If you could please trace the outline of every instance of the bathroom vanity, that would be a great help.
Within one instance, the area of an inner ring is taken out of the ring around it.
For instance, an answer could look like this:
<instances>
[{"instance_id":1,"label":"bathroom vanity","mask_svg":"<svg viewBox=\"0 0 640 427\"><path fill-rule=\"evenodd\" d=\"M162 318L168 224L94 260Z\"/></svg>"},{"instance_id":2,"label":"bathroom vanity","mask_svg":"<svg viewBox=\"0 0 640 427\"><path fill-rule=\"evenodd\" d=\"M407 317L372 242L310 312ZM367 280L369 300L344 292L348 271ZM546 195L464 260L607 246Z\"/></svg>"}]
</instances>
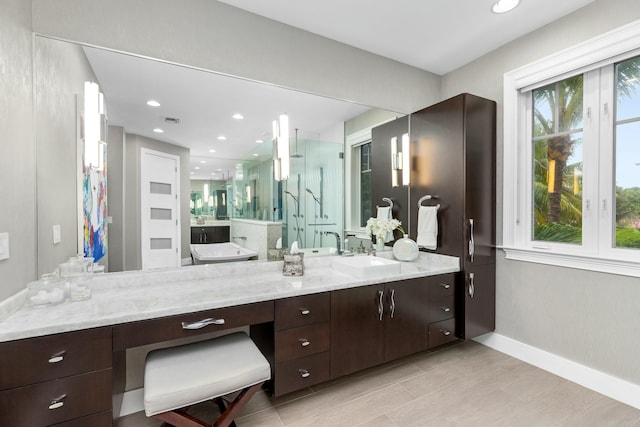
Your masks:
<instances>
[{"instance_id":1,"label":"bathroom vanity","mask_svg":"<svg viewBox=\"0 0 640 427\"><path fill-rule=\"evenodd\" d=\"M38 309L23 307L0 323L0 425L23 426L111 426L113 414L119 414L126 367L126 349L248 325L252 337L270 361L272 368L271 392L280 395L455 340L454 273L459 271L459 258L422 253L416 262L402 263L400 274L362 279L339 272L331 267L331 257L320 257L306 261L305 276L283 277L281 262L253 262L206 265L166 271L113 273L92 279L93 299Z\"/></svg>"}]
</instances>

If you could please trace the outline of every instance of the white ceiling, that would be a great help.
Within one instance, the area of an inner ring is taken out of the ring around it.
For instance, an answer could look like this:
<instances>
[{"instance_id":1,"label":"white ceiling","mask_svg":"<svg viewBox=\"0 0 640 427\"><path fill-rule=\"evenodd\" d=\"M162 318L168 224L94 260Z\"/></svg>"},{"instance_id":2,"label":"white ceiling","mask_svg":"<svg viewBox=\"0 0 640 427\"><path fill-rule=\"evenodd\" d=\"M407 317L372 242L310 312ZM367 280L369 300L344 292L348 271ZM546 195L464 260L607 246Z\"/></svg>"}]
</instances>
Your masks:
<instances>
[{"instance_id":1,"label":"white ceiling","mask_svg":"<svg viewBox=\"0 0 640 427\"><path fill-rule=\"evenodd\" d=\"M378 54L441 75L453 70L517 38L588 4L594 0L521 0L521 4L509 13L498 15L490 11L495 0L259 0L219 0L222 2L286 24Z\"/></svg>"}]
</instances>

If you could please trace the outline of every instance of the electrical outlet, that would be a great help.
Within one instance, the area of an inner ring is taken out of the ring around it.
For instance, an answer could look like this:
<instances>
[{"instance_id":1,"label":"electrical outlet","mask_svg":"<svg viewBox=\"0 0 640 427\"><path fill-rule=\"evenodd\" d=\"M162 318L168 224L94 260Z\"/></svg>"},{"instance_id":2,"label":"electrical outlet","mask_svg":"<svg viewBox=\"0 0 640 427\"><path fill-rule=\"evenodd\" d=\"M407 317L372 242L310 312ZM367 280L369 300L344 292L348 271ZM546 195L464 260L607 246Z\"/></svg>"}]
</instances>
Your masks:
<instances>
[{"instance_id":1,"label":"electrical outlet","mask_svg":"<svg viewBox=\"0 0 640 427\"><path fill-rule=\"evenodd\" d=\"M61 226L59 225L53 225L53 244L59 244L61 241Z\"/></svg>"},{"instance_id":2,"label":"electrical outlet","mask_svg":"<svg viewBox=\"0 0 640 427\"><path fill-rule=\"evenodd\" d=\"M9 259L9 233L0 233L0 260L4 260Z\"/></svg>"}]
</instances>

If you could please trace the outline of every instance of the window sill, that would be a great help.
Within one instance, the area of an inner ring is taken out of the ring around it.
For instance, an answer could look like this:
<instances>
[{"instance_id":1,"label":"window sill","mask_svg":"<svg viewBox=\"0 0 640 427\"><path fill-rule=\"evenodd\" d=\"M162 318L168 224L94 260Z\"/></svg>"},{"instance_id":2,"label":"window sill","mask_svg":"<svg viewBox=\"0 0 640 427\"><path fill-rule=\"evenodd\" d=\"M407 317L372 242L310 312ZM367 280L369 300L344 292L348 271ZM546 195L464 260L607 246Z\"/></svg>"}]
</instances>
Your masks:
<instances>
[{"instance_id":1,"label":"window sill","mask_svg":"<svg viewBox=\"0 0 640 427\"><path fill-rule=\"evenodd\" d=\"M609 258L565 254L547 250L541 250L505 247L501 247L504 251L506 255L506 259L550 265L613 274L636 277L640 277L640 263L636 262Z\"/></svg>"}]
</instances>

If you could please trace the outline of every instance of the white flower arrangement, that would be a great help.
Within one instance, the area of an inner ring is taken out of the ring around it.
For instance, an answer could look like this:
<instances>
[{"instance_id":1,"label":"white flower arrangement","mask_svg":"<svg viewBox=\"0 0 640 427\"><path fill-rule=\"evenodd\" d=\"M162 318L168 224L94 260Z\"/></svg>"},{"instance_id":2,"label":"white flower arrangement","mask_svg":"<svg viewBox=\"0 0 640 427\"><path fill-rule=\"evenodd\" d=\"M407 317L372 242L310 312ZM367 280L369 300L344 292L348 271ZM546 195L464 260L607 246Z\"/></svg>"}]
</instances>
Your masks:
<instances>
[{"instance_id":1,"label":"white flower arrangement","mask_svg":"<svg viewBox=\"0 0 640 427\"><path fill-rule=\"evenodd\" d=\"M400 229L402 231L401 223L398 219L375 218L372 217L367 220L366 227L366 232L371 235L375 235L377 239L384 239L386 235L396 229Z\"/></svg>"}]
</instances>

